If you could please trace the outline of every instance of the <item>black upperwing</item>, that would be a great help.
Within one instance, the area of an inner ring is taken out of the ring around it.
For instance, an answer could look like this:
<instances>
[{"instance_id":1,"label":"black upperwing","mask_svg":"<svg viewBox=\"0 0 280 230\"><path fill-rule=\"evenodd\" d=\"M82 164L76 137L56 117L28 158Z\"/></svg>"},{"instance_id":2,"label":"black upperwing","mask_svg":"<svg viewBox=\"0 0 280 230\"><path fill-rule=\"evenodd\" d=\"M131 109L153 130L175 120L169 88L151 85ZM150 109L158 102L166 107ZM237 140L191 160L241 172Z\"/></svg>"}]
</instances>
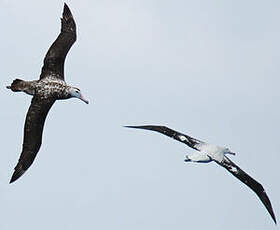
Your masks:
<instances>
[{"instance_id":1,"label":"black upperwing","mask_svg":"<svg viewBox=\"0 0 280 230\"><path fill-rule=\"evenodd\" d=\"M165 126L145 125L147 126L125 126L123 127L132 128L143 129L155 131L161 133L185 144L194 149L199 151L198 145L205 143L201 141L187 135L180 133Z\"/></svg>"},{"instance_id":2,"label":"black upperwing","mask_svg":"<svg viewBox=\"0 0 280 230\"><path fill-rule=\"evenodd\" d=\"M255 180L240 168L233 162L228 158L225 156L223 161L221 163L217 162L215 162L222 166L226 169L233 175L245 184L255 192L264 205L271 216L276 225L276 220L271 203L263 187L260 183Z\"/></svg>"},{"instance_id":3,"label":"black upperwing","mask_svg":"<svg viewBox=\"0 0 280 230\"><path fill-rule=\"evenodd\" d=\"M44 99L34 96L26 116L25 124L24 129L24 133L23 148L18 162L15 168L15 170L10 181L10 184L16 180L23 175L26 170L30 167L34 160L41 146L43 129L45 120L49 110L54 103L56 99Z\"/></svg>"},{"instance_id":4,"label":"black upperwing","mask_svg":"<svg viewBox=\"0 0 280 230\"><path fill-rule=\"evenodd\" d=\"M74 43L76 40L76 25L70 10L66 3L64 5L63 16L61 19L61 31L59 35L49 49L44 59L44 63L40 77L40 79L44 78L50 74L52 74L61 79L64 80L64 64L66 56L71 47Z\"/></svg>"}]
</instances>

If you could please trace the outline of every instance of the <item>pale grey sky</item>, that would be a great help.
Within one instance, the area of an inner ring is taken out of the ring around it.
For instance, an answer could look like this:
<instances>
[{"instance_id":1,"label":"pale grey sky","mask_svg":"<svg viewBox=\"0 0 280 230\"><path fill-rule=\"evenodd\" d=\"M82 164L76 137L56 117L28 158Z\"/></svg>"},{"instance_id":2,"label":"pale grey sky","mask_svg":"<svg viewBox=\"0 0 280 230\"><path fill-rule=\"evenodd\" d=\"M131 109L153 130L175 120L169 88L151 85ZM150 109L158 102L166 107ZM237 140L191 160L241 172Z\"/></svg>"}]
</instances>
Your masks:
<instances>
[{"instance_id":1,"label":"pale grey sky","mask_svg":"<svg viewBox=\"0 0 280 230\"><path fill-rule=\"evenodd\" d=\"M51 110L46 121L42 147L34 163L25 175L13 184L8 184L21 150L24 121L31 97L20 93L12 93L4 88L15 78L38 79L45 53L59 33L63 1L30 1L0 0L1 38L1 84L0 97L2 108L0 113L2 149L0 156L0 230L20 229L39 230L56 229L98 229L143 230L228 229L275 229L273 222L263 205L254 193L225 170L214 163L204 164L184 163L184 155L194 151L182 144L159 134L147 131L124 129L122 125L156 124L164 125L208 142L226 146L236 153L231 159L265 187L273 206L276 217L279 222L279 196L280 192L279 175L280 146L279 137L280 123L279 97L280 25L280 1L195 1L123 0L67 1L76 21L78 32L78 40L69 52L66 63L66 82L80 88L91 103L87 105L78 100L58 101Z\"/></svg>"}]
</instances>

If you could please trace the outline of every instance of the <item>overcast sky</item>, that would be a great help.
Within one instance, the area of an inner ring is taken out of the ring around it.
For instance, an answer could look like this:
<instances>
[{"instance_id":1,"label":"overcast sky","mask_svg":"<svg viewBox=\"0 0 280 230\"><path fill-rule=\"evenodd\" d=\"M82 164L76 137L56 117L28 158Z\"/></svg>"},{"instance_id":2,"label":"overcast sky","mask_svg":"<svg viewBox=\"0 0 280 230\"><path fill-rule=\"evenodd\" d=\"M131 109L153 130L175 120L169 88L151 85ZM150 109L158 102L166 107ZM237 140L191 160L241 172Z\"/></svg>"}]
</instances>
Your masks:
<instances>
[{"instance_id":1,"label":"overcast sky","mask_svg":"<svg viewBox=\"0 0 280 230\"><path fill-rule=\"evenodd\" d=\"M0 230L20 229L37 230L61 229L136 230L235 229L275 229L273 222L262 203L251 190L215 163L204 164L184 163L185 155L194 151L183 144L157 133L141 130L124 129L123 125L157 124L164 125L207 142L228 147L238 155L229 157L244 170L264 186L271 200L278 222L280 213L280 191L279 174L280 146L279 136L280 60L280 1L255 1L141 0L93 0L67 1L77 23L78 39L68 54L65 69L67 83L79 87L90 102L89 106L77 99L57 101L49 113L45 126L42 147L35 161L26 174L13 184L8 184L21 151L24 121L31 97L22 93L13 93L5 88L14 78L38 79L45 53L60 31L60 19L63 8L63 1L0 0L1 35L0 39L1 85L0 96L1 110L0 117L2 150L0 156Z\"/></svg>"}]
</instances>

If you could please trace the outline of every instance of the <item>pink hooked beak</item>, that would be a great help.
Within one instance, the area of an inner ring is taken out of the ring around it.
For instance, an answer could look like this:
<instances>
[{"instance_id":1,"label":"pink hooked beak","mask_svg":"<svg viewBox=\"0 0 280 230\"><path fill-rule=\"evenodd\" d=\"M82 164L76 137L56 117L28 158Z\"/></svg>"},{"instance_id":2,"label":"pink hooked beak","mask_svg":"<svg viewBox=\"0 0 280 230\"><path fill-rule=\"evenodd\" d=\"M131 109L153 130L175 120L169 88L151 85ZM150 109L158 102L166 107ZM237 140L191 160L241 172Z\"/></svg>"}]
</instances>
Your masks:
<instances>
[{"instance_id":1,"label":"pink hooked beak","mask_svg":"<svg viewBox=\"0 0 280 230\"><path fill-rule=\"evenodd\" d=\"M81 93L79 99L80 99L86 103L87 104L89 104L89 101L84 98L82 94Z\"/></svg>"}]
</instances>

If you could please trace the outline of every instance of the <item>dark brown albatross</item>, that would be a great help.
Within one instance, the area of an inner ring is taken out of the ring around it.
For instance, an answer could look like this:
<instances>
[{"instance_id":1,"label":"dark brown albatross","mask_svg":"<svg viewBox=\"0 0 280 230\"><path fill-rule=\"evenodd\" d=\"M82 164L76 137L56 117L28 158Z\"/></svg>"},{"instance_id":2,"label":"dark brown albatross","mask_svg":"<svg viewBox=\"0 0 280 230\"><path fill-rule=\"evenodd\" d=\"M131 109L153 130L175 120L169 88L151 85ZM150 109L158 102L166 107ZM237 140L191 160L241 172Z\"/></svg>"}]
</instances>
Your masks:
<instances>
[{"instance_id":1,"label":"dark brown albatross","mask_svg":"<svg viewBox=\"0 0 280 230\"><path fill-rule=\"evenodd\" d=\"M88 102L82 95L79 89L66 84L64 80L64 64L66 56L71 47L76 40L76 25L68 5L64 4L63 16L61 20L61 32L49 49L44 59L44 63L39 80L30 81L26 81L18 79L14 80L11 86L7 86L7 88L15 92L24 92L33 96L25 121L23 147L19 160L16 166L10 182L11 184L13 182L23 175L26 170L31 166L41 146L44 123L48 112L56 100L74 97L78 98L88 104Z\"/></svg>"}]
</instances>

